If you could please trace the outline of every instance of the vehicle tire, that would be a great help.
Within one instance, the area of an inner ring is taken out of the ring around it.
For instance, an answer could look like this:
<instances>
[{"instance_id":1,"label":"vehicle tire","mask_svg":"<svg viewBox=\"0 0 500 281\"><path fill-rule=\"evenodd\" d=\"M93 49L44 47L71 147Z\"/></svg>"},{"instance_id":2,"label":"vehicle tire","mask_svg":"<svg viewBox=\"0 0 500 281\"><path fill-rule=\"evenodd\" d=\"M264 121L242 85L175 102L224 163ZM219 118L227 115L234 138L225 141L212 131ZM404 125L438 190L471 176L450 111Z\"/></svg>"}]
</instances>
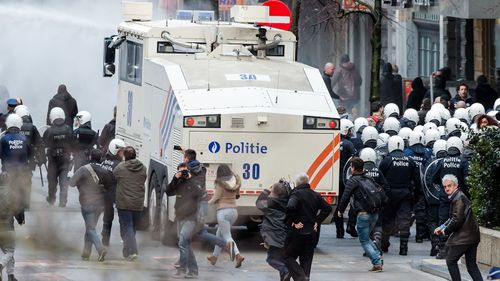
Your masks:
<instances>
[{"instance_id":1,"label":"vehicle tire","mask_svg":"<svg viewBox=\"0 0 500 281\"><path fill-rule=\"evenodd\" d=\"M154 240L160 240L158 224L159 210L158 198L160 191L160 184L155 172L153 173L150 178L148 190L148 201L147 205L146 218L143 218L144 221L147 221L147 225L143 225L144 230L150 229L151 233L151 238Z\"/></svg>"},{"instance_id":2,"label":"vehicle tire","mask_svg":"<svg viewBox=\"0 0 500 281\"><path fill-rule=\"evenodd\" d=\"M162 181L161 191L161 195L159 207L159 233L160 239L163 244L167 246L175 246L178 244L177 231L177 227L175 223L169 220L169 206L168 197L165 192L164 192L168 183L166 177Z\"/></svg>"}]
</instances>

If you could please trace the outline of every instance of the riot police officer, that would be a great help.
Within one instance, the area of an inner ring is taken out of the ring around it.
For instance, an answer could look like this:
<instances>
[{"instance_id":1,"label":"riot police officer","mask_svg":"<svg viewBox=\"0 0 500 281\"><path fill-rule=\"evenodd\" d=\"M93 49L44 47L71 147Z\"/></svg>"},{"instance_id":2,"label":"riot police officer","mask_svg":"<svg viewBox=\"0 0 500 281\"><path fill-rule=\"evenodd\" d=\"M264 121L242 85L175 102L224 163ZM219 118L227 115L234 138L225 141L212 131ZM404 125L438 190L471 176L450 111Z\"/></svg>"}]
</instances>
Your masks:
<instances>
[{"instance_id":1,"label":"riot police officer","mask_svg":"<svg viewBox=\"0 0 500 281\"><path fill-rule=\"evenodd\" d=\"M362 143L364 148L367 147L374 149L377 147L377 142L379 135L378 130L374 127L368 126L363 129L361 136Z\"/></svg>"},{"instance_id":2,"label":"riot police officer","mask_svg":"<svg viewBox=\"0 0 500 281\"><path fill-rule=\"evenodd\" d=\"M23 123L21 129L20 128L21 133L25 135L27 144L29 148L28 163L29 169L26 170L26 190L25 194L27 197L25 201L27 203L26 208L29 208L30 197L31 193L32 179L32 173L38 163L39 167L45 163L45 152L43 146L42 139L36 126L33 124L28 107L24 105L20 105L15 108L14 112L21 117Z\"/></svg>"},{"instance_id":3,"label":"riot police officer","mask_svg":"<svg viewBox=\"0 0 500 281\"><path fill-rule=\"evenodd\" d=\"M110 236L112 227L112 223L114 218L114 206L115 200L116 186L110 186L106 191L104 198L104 208L102 236L102 242L104 246L109 246ZM114 138L109 142L107 152L102 161L101 166L110 173L113 178L114 176L113 171L116 166L122 161L123 156L121 152L126 146L123 140Z\"/></svg>"},{"instance_id":4,"label":"riot police officer","mask_svg":"<svg viewBox=\"0 0 500 281\"><path fill-rule=\"evenodd\" d=\"M384 208L382 215L382 225L383 229L382 238L382 251L387 252L390 245L389 240L392 231L396 220L398 221L398 227L400 238L400 255L407 255L408 249L408 241L410 233L412 205L413 194L420 191L420 181L417 164L409 157L403 153L404 146L404 142L402 138L398 136L391 136L388 141L388 149L389 153L381 162L379 166L379 170L385 177L389 185L389 190L388 194L389 202Z\"/></svg>"},{"instance_id":5,"label":"riot police officer","mask_svg":"<svg viewBox=\"0 0 500 281\"><path fill-rule=\"evenodd\" d=\"M462 155L464 149L462 140L459 137L453 136L447 140L447 156L441 159L438 165L438 170L434 176L433 181L436 184L441 184L441 180L445 174L450 174L455 175L459 182L459 187L468 197L469 195L465 180L467 175L468 163L466 159L462 157ZM439 224L446 222L448 220L449 216L450 201L443 188L441 188L439 211ZM442 259L446 258L447 251L446 244L446 240L445 236L440 236L439 245L439 252L437 256L438 259Z\"/></svg>"},{"instance_id":6,"label":"riot police officer","mask_svg":"<svg viewBox=\"0 0 500 281\"><path fill-rule=\"evenodd\" d=\"M419 120L418 112L414 109L412 108L408 108L404 113L402 118L400 120L401 126L402 128L407 127L413 130L416 126Z\"/></svg>"},{"instance_id":7,"label":"riot police officer","mask_svg":"<svg viewBox=\"0 0 500 281\"><path fill-rule=\"evenodd\" d=\"M5 133L0 140L0 157L2 161L2 171L7 172L9 175L12 190L14 190L16 197L16 205L19 206L19 211L23 210L27 207L29 198L27 187L27 180L29 147L25 135L20 132L23 123L22 118L14 113L10 113L7 117L5 124L7 129Z\"/></svg>"},{"instance_id":8,"label":"riot police officer","mask_svg":"<svg viewBox=\"0 0 500 281\"><path fill-rule=\"evenodd\" d=\"M91 114L86 111L79 111L75 117L76 121L76 128L73 132L73 137L76 142L76 148L74 152L73 162L74 164L74 171L75 171L82 166L88 164L90 156L90 152L94 147L97 143L98 134L92 129L91 124Z\"/></svg>"},{"instance_id":9,"label":"riot police officer","mask_svg":"<svg viewBox=\"0 0 500 281\"><path fill-rule=\"evenodd\" d=\"M423 145L423 134L418 132L411 132L409 138L409 147L404 150L405 155L409 157L414 160L417 165L419 172L419 179L421 178L420 175L423 174L423 169L429 160L431 156L431 151ZM422 192L415 192L414 197L414 206L413 208L415 216L416 224L416 235L415 239L417 243L422 243L424 239L428 237L429 232L427 228L426 217L426 203L425 198Z\"/></svg>"},{"instance_id":10,"label":"riot police officer","mask_svg":"<svg viewBox=\"0 0 500 281\"><path fill-rule=\"evenodd\" d=\"M438 237L434 234L433 230L439 226L439 210L441 191L441 185L434 183L435 176L439 173L440 161L447 155L446 150L446 141L439 139L434 142L433 147L433 156L426 167L424 172L423 183L423 191L427 204L427 227L429 231L431 242L431 247L430 256L436 256L438 252L438 245L439 241Z\"/></svg>"},{"instance_id":11,"label":"riot police officer","mask_svg":"<svg viewBox=\"0 0 500 281\"><path fill-rule=\"evenodd\" d=\"M362 133L365 128L368 127L368 121L365 117L359 117L354 120L354 133L352 138L350 139L354 146L357 151L359 151L363 148Z\"/></svg>"},{"instance_id":12,"label":"riot police officer","mask_svg":"<svg viewBox=\"0 0 500 281\"><path fill-rule=\"evenodd\" d=\"M71 154L71 149L74 144L72 130L65 122L65 114L62 108L58 107L51 108L49 115L49 119L52 125L52 126L45 131L43 137L44 143L47 150L48 166L48 179L49 193L46 199L49 204L53 205L56 199L55 198L57 190L57 183L60 187L59 202L59 207L65 207L67 202L68 180L67 176L69 169Z\"/></svg>"},{"instance_id":13,"label":"riot police officer","mask_svg":"<svg viewBox=\"0 0 500 281\"><path fill-rule=\"evenodd\" d=\"M340 119L340 129L341 139L340 150L341 148L340 157L340 163L341 171L343 171L349 160L352 156L356 154L356 150L351 140L352 131L354 124L350 120L346 119ZM344 238L344 232L350 233L349 234L354 237L357 237L357 233L355 229L356 220L356 216L349 211L349 218L346 232L344 229L343 218L337 215L338 211L336 209L333 219L336 225L337 238ZM345 182L344 173L341 173L339 188L339 198L341 198L344 191L345 186Z\"/></svg>"},{"instance_id":14,"label":"riot police officer","mask_svg":"<svg viewBox=\"0 0 500 281\"><path fill-rule=\"evenodd\" d=\"M377 155L375 150L367 147L361 150L359 156L364 162L364 166L365 174L373 178L379 185L383 187L386 193L390 192L389 191L389 186L384 176L380 171L376 163L377 161ZM382 222L380 215L372 232L372 237L376 245L381 249L382 231Z\"/></svg>"}]
</instances>

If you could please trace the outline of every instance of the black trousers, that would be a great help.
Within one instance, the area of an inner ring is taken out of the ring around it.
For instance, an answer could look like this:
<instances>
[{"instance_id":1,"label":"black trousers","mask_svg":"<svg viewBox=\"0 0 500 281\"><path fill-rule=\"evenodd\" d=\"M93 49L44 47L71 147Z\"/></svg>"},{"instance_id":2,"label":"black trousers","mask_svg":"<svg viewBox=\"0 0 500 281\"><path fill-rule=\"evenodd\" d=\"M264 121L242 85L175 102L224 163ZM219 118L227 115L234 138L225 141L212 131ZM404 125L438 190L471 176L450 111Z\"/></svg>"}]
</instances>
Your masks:
<instances>
[{"instance_id":1,"label":"black trousers","mask_svg":"<svg viewBox=\"0 0 500 281\"><path fill-rule=\"evenodd\" d=\"M295 281L304 281L310 274L314 252L314 247L315 235L314 233L302 235L294 232L290 232L287 237L285 243L285 257L287 265L289 272ZM298 257L300 264L296 261Z\"/></svg>"},{"instance_id":2,"label":"black trousers","mask_svg":"<svg viewBox=\"0 0 500 281\"><path fill-rule=\"evenodd\" d=\"M439 240L438 236L434 234L434 230L439 226L439 205L432 204L428 204L427 211L427 227L429 231L430 235L431 242L434 246L435 245L437 244Z\"/></svg>"},{"instance_id":3,"label":"black trousers","mask_svg":"<svg viewBox=\"0 0 500 281\"><path fill-rule=\"evenodd\" d=\"M446 262L452 281L458 281L462 280L457 262L462 257L460 256L465 255L466 264L467 270L473 281L482 281L483 279L480 271L477 265L476 261L476 257L477 253L478 243L475 244L448 246L448 252Z\"/></svg>"},{"instance_id":4,"label":"black trousers","mask_svg":"<svg viewBox=\"0 0 500 281\"><path fill-rule=\"evenodd\" d=\"M416 230L417 236L422 237L423 237L427 236L428 232L427 225L426 202L425 197L423 194L419 194L415 196L414 201L414 209L416 224Z\"/></svg>"},{"instance_id":5,"label":"black trousers","mask_svg":"<svg viewBox=\"0 0 500 281\"><path fill-rule=\"evenodd\" d=\"M52 157L48 157L47 175L48 185L48 196L50 201L55 201L55 198L57 190L58 183L60 187L59 202L65 204L67 201L68 183L69 185L68 179L69 159L66 157L54 157L50 156Z\"/></svg>"},{"instance_id":6,"label":"black trousers","mask_svg":"<svg viewBox=\"0 0 500 281\"><path fill-rule=\"evenodd\" d=\"M410 233L411 219L412 205L412 201L410 196L401 198L389 197L389 204L386 205L382 213L382 247L384 248L389 245L389 239L394 227L396 221L398 222L397 229L400 234L400 241L408 241Z\"/></svg>"},{"instance_id":7,"label":"black trousers","mask_svg":"<svg viewBox=\"0 0 500 281\"><path fill-rule=\"evenodd\" d=\"M104 199L104 207L103 222L103 226L101 235L104 237L108 237L109 238L111 234L112 225L114 218L115 211L114 208L114 196L110 191L105 194Z\"/></svg>"}]
</instances>

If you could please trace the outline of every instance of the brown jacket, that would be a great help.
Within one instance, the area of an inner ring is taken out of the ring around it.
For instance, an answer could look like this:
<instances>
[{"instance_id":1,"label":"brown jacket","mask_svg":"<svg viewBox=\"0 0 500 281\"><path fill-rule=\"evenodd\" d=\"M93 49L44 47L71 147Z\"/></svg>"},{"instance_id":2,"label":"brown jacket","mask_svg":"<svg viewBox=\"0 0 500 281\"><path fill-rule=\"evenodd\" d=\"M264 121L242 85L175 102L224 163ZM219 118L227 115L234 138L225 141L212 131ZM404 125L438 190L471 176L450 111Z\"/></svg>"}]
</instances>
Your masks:
<instances>
[{"instance_id":1,"label":"brown jacket","mask_svg":"<svg viewBox=\"0 0 500 281\"><path fill-rule=\"evenodd\" d=\"M241 181L238 175L234 175L230 180L220 182L216 181L215 186L215 192L213 197L209 200L208 204L216 204L217 209L230 208L237 208L236 199L239 199L239 194L241 185Z\"/></svg>"}]
</instances>

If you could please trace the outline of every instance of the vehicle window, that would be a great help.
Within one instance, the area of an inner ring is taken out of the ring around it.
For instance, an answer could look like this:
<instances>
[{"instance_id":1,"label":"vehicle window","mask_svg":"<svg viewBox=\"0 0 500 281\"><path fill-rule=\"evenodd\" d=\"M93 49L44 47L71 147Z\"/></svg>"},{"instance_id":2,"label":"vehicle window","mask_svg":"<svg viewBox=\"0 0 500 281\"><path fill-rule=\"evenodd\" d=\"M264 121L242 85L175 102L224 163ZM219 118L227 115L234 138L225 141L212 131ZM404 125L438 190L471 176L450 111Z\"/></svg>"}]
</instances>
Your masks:
<instances>
[{"instance_id":1,"label":"vehicle window","mask_svg":"<svg viewBox=\"0 0 500 281\"><path fill-rule=\"evenodd\" d=\"M126 44L122 44L120 48L120 79L134 84L141 85L142 81L142 74L143 52L143 45L131 41L127 41Z\"/></svg>"},{"instance_id":2,"label":"vehicle window","mask_svg":"<svg viewBox=\"0 0 500 281\"><path fill-rule=\"evenodd\" d=\"M170 42L165 42L161 41L157 43L157 53L176 53L191 54L204 52L203 50L199 49L192 49L183 47L173 44Z\"/></svg>"}]
</instances>

